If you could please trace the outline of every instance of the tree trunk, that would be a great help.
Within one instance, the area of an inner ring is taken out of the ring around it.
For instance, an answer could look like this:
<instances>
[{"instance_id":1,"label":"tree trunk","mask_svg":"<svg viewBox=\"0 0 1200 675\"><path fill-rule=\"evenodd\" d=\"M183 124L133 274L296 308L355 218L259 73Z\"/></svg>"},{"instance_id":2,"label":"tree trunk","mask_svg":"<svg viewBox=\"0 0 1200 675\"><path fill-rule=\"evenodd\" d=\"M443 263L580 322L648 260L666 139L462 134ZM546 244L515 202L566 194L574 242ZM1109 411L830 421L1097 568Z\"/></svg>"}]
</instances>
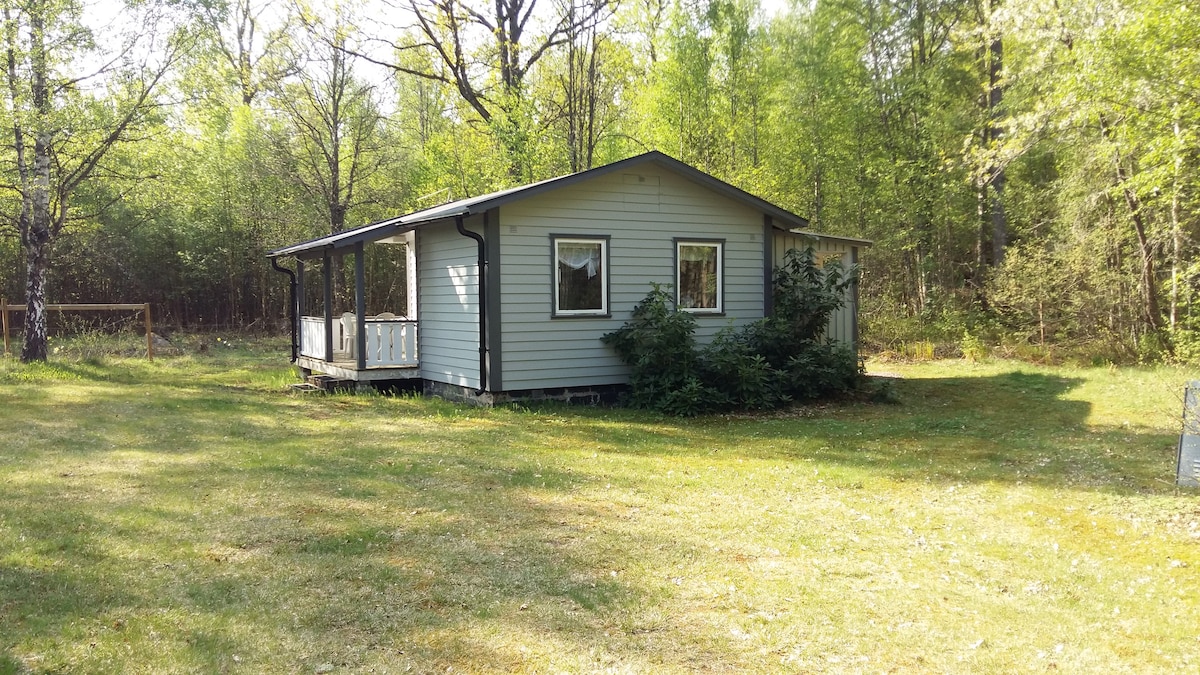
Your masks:
<instances>
[{"instance_id":1,"label":"tree trunk","mask_svg":"<svg viewBox=\"0 0 1200 675\"><path fill-rule=\"evenodd\" d=\"M987 54L988 69L987 122L986 143L994 158L997 146L1003 137L1003 132L998 123L1002 110L1004 89L1001 83L1001 76L1003 68L1003 41L1001 36L992 34L990 38ZM993 160L990 179L991 195L990 203L992 256L990 261L993 268L1003 265L1008 239L1007 218L1003 203L1004 190L1006 185L1005 168ZM988 19L990 33L991 29L991 14ZM995 5L1000 3L996 0Z\"/></svg>"},{"instance_id":2,"label":"tree trunk","mask_svg":"<svg viewBox=\"0 0 1200 675\"><path fill-rule=\"evenodd\" d=\"M1141 282L1143 293L1143 318L1147 328L1153 331L1161 330L1161 319L1154 265L1154 251L1148 239L1140 202L1132 190L1125 186L1123 190L1126 201L1130 209L1138 242L1141 261ZM1125 180L1122 172L1122 183Z\"/></svg>"},{"instance_id":3,"label":"tree trunk","mask_svg":"<svg viewBox=\"0 0 1200 675\"><path fill-rule=\"evenodd\" d=\"M44 241L30 241L24 246L26 257L26 307L23 344L20 360L26 363L36 361L46 361L48 357L48 339L45 289L48 266L48 242Z\"/></svg>"},{"instance_id":4,"label":"tree trunk","mask_svg":"<svg viewBox=\"0 0 1200 675\"><path fill-rule=\"evenodd\" d=\"M993 267L998 267L1003 264L1006 253L1008 238L1007 218L1003 202L1003 194L1006 183L1006 177L1003 169L998 169L991 182L991 197L992 255L991 263Z\"/></svg>"},{"instance_id":5,"label":"tree trunk","mask_svg":"<svg viewBox=\"0 0 1200 675\"><path fill-rule=\"evenodd\" d=\"M40 133L35 142L32 210L29 231L23 239L23 246L26 257L26 310L24 339L21 357L22 362L46 361L48 356L48 337L46 307L46 280L49 267L49 252L51 236L49 187L50 165L50 145L49 134Z\"/></svg>"},{"instance_id":6,"label":"tree trunk","mask_svg":"<svg viewBox=\"0 0 1200 675\"><path fill-rule=\"evenodd\" d=\"M22 238L26 257L26 310L24 339L21 357L21 362L46 361L48 356L48 337L46 307L46 279L49 266L49 247L52 236L50 207L51 135L45 128L51 112L47 79L48 66L45 44L44 6L39 6L30 13L31 55L31 91L38 127L34 145L31 205L29 229Z\"/></svg>"},{"instance_id":7,"label":"tree trunk","mask_svg":"<svg viewBox=\"0 0 1200 675\"><path fill-rule=\"evenodd\" d=\"M1176 141L1173 174L1172 196L1170 212L1172 245L1171 266L1170 306L1169 326L1172 330L1176 329L1179 300L1179 276L1181 241L1180 214L1180 179L1182 167L1181 138L1181 130L1178 115L1178 103L1174 106L1175 118L1173 125L1173 133Z\"/></svg>"},{"instance_id":8,"label":"tree trunk","mask_svg":"<svg viewBox=\"0 0 1200 675\"><path fill-rule=\"evenodd\" d=\"M1161 329L1161 317L1154 263L1154 251L1148 237L1142 205L1137 195L1129 186L1129 177L1124 165L1119 148L1115 146L1116 140L1112 137L1107 118L1102 115L1100 119L1101 134L1114 142L1114 159L1117 183L1121 188L1134 228L1138 243L1141 266L1140 282L1142 293L1142 319L1145 327L1155 333Z\"/></svg>"}]
</instances>

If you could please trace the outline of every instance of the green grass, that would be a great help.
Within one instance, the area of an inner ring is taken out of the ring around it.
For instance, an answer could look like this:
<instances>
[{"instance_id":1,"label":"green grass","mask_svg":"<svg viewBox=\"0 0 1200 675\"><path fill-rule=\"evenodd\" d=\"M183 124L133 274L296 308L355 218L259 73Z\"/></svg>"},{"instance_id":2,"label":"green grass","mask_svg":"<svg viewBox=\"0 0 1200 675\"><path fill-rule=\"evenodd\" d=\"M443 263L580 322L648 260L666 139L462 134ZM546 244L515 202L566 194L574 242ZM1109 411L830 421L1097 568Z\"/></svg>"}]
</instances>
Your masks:
<instances>
[{"instance_id":1,"label":"green grass","mask_svg":"<svg viewBox=\"0 0 1200 675\"><path fill-rule=\"evenodd\" d=\"M572 408L474 410L431 399L291 394L283 353L226 348L153 361L105 357L26 367L4 360L0 372L0 672L820 672L1195 671L1200 665L1200 495L1172 487L1180 395L1188 372L1171 369L1051 369L1006 362L879 365L899 374L900 405L827 405L775 415L674 420L625 410Z\"/></svg>"}]
</instances>

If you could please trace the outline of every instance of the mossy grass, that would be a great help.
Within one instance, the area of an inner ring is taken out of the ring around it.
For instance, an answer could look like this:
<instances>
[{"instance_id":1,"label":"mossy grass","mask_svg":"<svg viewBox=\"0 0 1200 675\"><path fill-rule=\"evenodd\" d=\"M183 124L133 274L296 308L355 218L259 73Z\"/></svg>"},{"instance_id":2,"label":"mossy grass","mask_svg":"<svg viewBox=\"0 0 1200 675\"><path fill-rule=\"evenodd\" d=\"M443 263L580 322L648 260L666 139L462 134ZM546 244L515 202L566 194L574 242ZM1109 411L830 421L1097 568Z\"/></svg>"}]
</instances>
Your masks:
<instances>
[{"instance_id":1,"label":"mossy grass","mask_svg":"<svg viewBox=\"0 0 1200 675\"><path fill-rule=\"evenodd\" d=\"M1168 368L1049 368L996 360L887 364L900 405L829 404L758 415L709 416L685 421L621 409L548 407L483 410L414 397L307 395L287 391L294 375L279 352L236 346L155 359L110 356L29 366L0 361L0 672L622 672L1169 671L1196 670L1200 656L1200 495L1172 486L1180 395L1189 372Z\"/></svg>"}]
</instances>

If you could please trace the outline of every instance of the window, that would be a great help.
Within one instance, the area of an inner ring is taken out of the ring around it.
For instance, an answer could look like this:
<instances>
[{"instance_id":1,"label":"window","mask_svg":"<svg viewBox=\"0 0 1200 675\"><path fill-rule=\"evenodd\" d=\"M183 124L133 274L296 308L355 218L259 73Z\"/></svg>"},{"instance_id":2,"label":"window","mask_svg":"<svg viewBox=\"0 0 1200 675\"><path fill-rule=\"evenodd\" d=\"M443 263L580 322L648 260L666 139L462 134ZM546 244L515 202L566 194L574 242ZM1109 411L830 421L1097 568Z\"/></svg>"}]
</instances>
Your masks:
<instances>
[{"instance_id":1,"label":"window","mask_svg":"<svg viewBox=\"0 0 1200 675\"><path fill-rule=\"evenodd\" d=\"M554 316L606 316L608 312L607 238L563 238L555 237L553 241L555 259L554 282Z\"/></svg>"},{"instance_id":2,"label":"window","mask_svg":"<svg viewBox=\"0 0 1200 675\"><path fill-rule=\"evenodd\" d=\"M677 296L677 305L679 309L700 313L721 313L723 309L723 262L722 258L723 242L676 241L677 276L676 280Z\"/></svg>"}]
</instances>

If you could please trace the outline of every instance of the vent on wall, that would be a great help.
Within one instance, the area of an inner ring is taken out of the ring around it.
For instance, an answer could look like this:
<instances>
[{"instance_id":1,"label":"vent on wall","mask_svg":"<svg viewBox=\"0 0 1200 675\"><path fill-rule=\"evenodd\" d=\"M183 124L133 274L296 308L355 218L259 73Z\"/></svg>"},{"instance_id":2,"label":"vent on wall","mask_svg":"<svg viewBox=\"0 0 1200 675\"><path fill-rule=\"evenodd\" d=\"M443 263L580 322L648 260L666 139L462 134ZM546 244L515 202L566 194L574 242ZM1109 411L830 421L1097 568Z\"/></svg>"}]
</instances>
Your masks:
<instances>
[{"instance_id":1,"label":"vent on wall","mask_svg":"<svg viewBox=\"0 0 1200 675\"><path fill-rule=\"evenodd\" d=\"M1185 487L1200 487L1200 381L1191 381L1185 389L1183 416L1183 428L1180 440L1177 459L1177 485Z\"/></svg>"},{"instance_id":2,"label":"vent on wall","mask_svg":"<svg viewBox=\"0 0 1200 675\"><path fill-rule=\"evenodd\" d=\"M622 174L622 180L624 184L635 185L651 185L655 186L659 185L659 177L655 175L629 174Z\"/></svg>"}]
</instances>

